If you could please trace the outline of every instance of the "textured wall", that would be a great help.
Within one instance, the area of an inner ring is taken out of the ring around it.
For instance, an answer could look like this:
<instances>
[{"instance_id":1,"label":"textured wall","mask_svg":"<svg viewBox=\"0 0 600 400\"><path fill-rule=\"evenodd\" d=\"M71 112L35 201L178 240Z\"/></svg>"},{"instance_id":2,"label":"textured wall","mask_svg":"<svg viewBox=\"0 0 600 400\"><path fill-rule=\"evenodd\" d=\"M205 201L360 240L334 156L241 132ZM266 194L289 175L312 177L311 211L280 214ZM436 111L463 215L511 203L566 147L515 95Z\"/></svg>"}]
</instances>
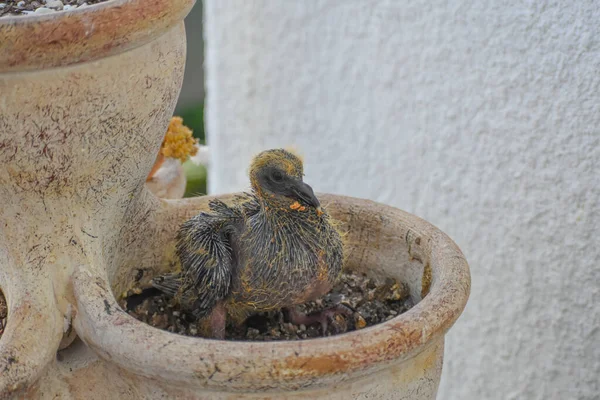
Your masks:
<instances>
[{"instance_id":1,"label":"textured wall","mask_svg":"<svg viewBox=\"0 0 600 400\"><path fill-rule=\"evenodd\" d=\"M600 38L600 4L590 0L515 2L511 6L499 1L364 1L354 0L295 2L281 1L210 1L206 2L208 137L213 153L210 184L212 193L247 188L245 172L252 154L267 147L295 145L305 154L307 180L317 190L369 198L406 209L436 224L457 241L471 264L473 279L471 302L448 338L445 369L439 399L598 399L600 368Z\"/></svg>"}]
</instances>

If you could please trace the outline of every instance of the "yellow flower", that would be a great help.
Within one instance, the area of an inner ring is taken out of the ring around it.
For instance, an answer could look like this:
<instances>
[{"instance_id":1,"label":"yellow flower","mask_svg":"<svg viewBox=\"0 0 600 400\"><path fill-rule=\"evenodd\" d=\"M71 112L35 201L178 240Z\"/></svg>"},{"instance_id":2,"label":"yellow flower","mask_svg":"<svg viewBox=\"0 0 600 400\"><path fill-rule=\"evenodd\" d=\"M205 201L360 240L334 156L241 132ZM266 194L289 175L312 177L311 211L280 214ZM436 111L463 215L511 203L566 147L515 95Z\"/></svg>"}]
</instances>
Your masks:
<instances>
[{"instance_id":1,"label":"yellow flower","mask_svg":"<svg viewBox=\"0 0 600 400\"><path fill-rule=\"evenodd\" d=\"M174 116L171 120L161 148L162 155L166 157L177 158L182 162L186 161L188 157L196 154L199 149L196 147L197 139L193 138L191 130L187 126L183 125L183 121L181 117Z\"/></svg>"}]
</instances>

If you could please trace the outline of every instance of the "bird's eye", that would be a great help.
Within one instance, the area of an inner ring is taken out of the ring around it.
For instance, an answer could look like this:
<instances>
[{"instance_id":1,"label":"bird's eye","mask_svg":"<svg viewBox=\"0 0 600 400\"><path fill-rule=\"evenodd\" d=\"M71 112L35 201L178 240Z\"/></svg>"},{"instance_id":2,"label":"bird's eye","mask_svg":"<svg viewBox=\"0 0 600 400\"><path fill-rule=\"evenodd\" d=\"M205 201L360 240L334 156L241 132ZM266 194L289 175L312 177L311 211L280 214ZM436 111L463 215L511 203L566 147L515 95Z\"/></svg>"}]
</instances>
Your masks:
<instances>
[{"instance_id":1,"label":"bird's eye","mask_svg":"<svg viewBox=\"0 0 600 400\"><path fill-rule=\"evenodd\" d=\"M273 181L276 182L282 182L284 177L282 172L278 170L276 170L272 172L271 176Z\"/></svg>"}]
</instances>

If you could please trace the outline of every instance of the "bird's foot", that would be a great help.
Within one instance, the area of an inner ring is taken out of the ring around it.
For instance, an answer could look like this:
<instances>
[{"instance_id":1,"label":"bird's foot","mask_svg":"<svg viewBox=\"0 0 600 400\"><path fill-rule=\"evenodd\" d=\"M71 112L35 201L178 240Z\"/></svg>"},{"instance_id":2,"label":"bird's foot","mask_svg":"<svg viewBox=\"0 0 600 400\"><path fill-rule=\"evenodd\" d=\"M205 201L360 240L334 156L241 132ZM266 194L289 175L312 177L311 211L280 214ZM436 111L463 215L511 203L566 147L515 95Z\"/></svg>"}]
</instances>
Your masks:
<instances>
[{"instance_id":1,"label":"bird's foot","mask_svg":"<svg viewBox=\"0 0 600 400\"><path fill-rule=\"evenodd\" d=\"M226 311L224 306L222 303L218 303L207 317L202 319L199 326L203 336L221 340L225 339L226 321Z\"/></svg>"},{"instance_id":2,"label":"bird's foot","mask_svg":"<svg viewBox=\"0 0 600 400\"><path fill-rule=\"evenodd\" d=\"M338 304L329 308L309 314L302 313L293 307L287 309L289 321L296 325L303 325L308 326L318 322L321 326L323 334L324 336L326 334L329 322L331 320L337 315L341 314L349 317L353 315L353 311L349 307L342 304Z\"/></svg>"}]
</instances>

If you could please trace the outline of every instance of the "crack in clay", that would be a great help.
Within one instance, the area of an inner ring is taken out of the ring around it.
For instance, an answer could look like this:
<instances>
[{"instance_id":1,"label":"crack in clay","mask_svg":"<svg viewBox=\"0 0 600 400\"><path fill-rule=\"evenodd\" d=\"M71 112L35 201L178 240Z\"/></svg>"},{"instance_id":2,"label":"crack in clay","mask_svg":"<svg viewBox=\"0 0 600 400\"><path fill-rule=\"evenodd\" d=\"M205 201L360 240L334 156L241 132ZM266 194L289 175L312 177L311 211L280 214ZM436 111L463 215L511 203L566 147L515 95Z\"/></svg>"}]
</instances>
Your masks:
<instances>
[{"instance_id":1,"label":"crack in clay","mask_svg":"<svg viewBox=\"0 0 600 400\"><path fill-rule=\"evenodd\" d=\"M87 232L82 228L81 227L81 232L92 238L97 239L98 237L99 236L95 236Z\"/></svg>"},{"instance_id":2,"label":"crack in clay","mask_svg":"<svg viewBox=\"0 0 600 400\"><path fill-rule=\"evenodd\" d=\"M108 315L112 315L111 307L109 303L105 298L104 301L105 311Z\"/></svg>"}]
</instances>

